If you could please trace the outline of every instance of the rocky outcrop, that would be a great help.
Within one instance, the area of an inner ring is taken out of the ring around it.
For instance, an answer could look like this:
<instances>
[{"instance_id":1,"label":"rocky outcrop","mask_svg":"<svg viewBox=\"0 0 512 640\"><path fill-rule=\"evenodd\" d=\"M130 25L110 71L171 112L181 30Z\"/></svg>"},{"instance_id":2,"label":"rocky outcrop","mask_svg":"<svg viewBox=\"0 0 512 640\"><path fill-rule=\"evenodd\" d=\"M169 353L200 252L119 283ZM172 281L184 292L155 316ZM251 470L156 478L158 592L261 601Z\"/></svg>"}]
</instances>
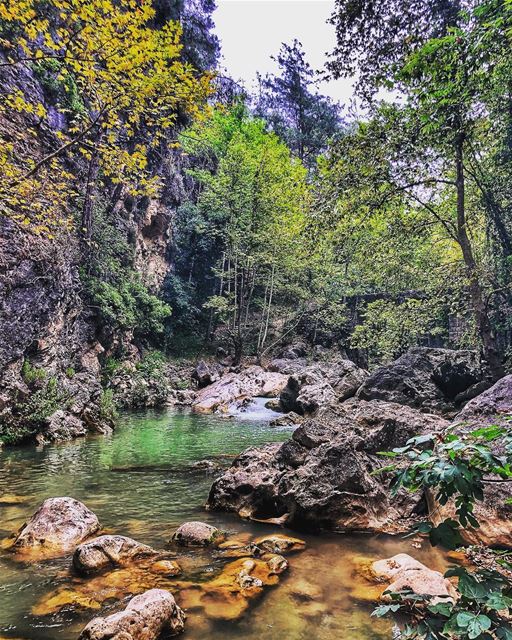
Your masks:
<instances>
[{"instance_id":1,"label":"rocky outcrop","mask_svg":"<svg viewBox=\"0 0 512 640\"><path fill-rule=\"evenodd\" d=\"M302 369L290 377L280 396L280 401L283 411L287 412L292 411L301 415L313 413L319 409L342 401L353 396L368 376L367 372L359 367L349 360L341 360L337 361L317 363Z\"/></svg>"},{"instance_id":2,"label":"rocky outcrop","mask_svg":"<svg viewBox=\"0 0 512 640\"><path fill-rule=\"evenodd\" d=\"M217 528L202 522L194 521L184 523L177 529L172 538L173 542L180 546L187 547L205 547L210 546L222 541L224 535Z\"/></svg>"},{"instance_id":3,"label":"rocky outcrop","mask_svg":"<svg viewBox=\"0 0 512 640\"><path fill-rule=\"evenodd\" d=\"M78 546L73 555L73 566L78 573L87 574L95 573L110 567L115 567L128 564L138 559L155 556L159 553L150 547L140 543L128 537L120 535L103 535Z\"/></svg>"},{"instance_id":4,"label":"rocky outcrop","mask_svg":"<svg viewBox=\"0 0 512 640\"><path fill-rule=\"evenodd\" d=\"M227 411L230 405L237 401L253 397L277 397L286 384L287 376L274 372L268 372L256 365L252 365L240 373L227 373L221 379L199 391L193 405L195 411L206 413L217 411L223 412Z\"/></svg>"},{"instance_id":5,"label":"rocky outcrop","mask_svg":"<svg viewBox=\"0 0 512 640\"><path fill-rule=\"evenodd\" d=\"M172 594L162 589L152 589L132 598L124 610L105 617L97 617L90 621L79 636L79 640L157 640L164 631L174 635L183 631L185 618L183 611L178 607Z\"/></svg>"},{"instance_id":6,"label":"rocky outcrop","mask_svg":"<svg viewBox=\"0 0 512 640\"><path fill-rule=\"evenodd\" d=\"M212 484L207 505L211 509L234 511L243 517L258 519L279 518L295 528L386 531L392 533L406 530L414 516L425 509L420 496L402 492L391 499L386 477L373 475L384 463L378 452L403 445L411 437L420 433L442 430L449 425L445 420L434 415L425 415L413 409L388 403L361 403L353 400L349 407L332 408L301 424L294 432L291 439L283 444L276 443L249 449L242 453L225 473Z\"/></svg>"},{"instance_id":7,"label":"rocky outcrop","mask_svg":"<svg viewBox=\"0 0 512 640\"><path fill-rule=\"evenodd\" d=\"M14 551L36 557L53 557L66 554L86 539L98 531L100 527L98 519L84 504L70 497L58 497L45 500L27 523L22 526L16 535L12 547Z\"/></svg>"},{"instance_id":8,"label":"rocky outcrop","mask_svg":"<svg viewBox=\"0 0 512 640\"><path fill-rule=\"evenodd\" d=\"M369 400L382 400L410 406L424 410L445 413L453 412L460 403L483 391L481 384L486 374L477 354L472 351L426 348L417 347L411 349L393 363L379 368L369 376L357 393L358 398Z\"/></svg>"}]
</instances>

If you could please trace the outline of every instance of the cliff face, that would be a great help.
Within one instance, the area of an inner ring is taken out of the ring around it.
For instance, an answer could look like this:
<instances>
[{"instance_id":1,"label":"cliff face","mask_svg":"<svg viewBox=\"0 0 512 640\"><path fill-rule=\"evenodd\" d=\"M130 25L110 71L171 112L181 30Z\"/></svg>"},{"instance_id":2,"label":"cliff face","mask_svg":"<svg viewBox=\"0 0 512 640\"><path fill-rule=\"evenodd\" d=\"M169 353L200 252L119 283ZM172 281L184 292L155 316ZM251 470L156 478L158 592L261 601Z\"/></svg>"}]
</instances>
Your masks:
<instances>
[{"instance_id":1,"label":"cliff face","mask_svg":"<svg viewBox=\"0 0 512 640\"><path fill-rule=\"evenodd\" d=\"M87 298L80 274L85 265L77 222L68 229L61 229L50 237L3 215L0 210L0 442L11 443L25 439L54 440L80 435L89 430L106 431L112 424L111 408L100 384L100 363L116 345L123 343L136 354L136 347L127 344L131 338L130 332L104 332L99 325L97 311ZM99 188L96 201L108 210L111 225L130 248L131 268L151 293L158 293L169 267L168 254L174 212L183 194L183 183L176 151L168 150L163 153L154 169L162 179L164 186L158 199L128 196L122 185ZM31 114L0 110L0 128L3 138L14 143L17 154L29 154L35 161L58 146L58 132L67 128L66 117L53 103L44 86L29 66L2 67L0 75L1 91L4 95L18 89L27 101L45 104L47 116L40 119ZM73 164L74 173L80 178L86 170L70 157L62 160Z\"/></svg>"}]
</instances>

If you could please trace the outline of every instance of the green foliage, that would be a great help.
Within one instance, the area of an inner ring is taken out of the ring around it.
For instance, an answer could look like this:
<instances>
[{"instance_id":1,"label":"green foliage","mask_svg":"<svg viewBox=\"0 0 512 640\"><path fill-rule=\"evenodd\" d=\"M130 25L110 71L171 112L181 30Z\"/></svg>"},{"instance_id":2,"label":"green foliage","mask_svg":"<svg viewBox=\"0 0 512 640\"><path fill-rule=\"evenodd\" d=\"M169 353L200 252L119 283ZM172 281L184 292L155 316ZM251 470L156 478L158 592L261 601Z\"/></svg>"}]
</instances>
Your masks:
<instances>
[{"instance_id":1,"label":"green foliage","mask_svg":"<svg viewBox=\"0 0 512 640\"><path fill-rule=\"evenodd\" d=\"M84 102L72 73L62 74L63 65L57 58L46 58L31 64L34 73L40 82L50 101L56 103L62 112L68 112L74 117L84 117L87 112Z\"/></svg>"},{"instance_id":2,"label":"green foliage","mask_svg":"<svg viewBox=\"0 0 512 640\"><path fill-rule=\"evenodd\" d=\"M171 315L171 308L148 289L132 266L133 260L133 249L111 219L101 210L96 213L88 269L82 269L81 276L92 309L97 313L100 322L108 331L133 330L139 340L150 342L161 337L166 329L166 321Z\"/></svg>"},{"instance_id":3,"label":"green foliage","mask_svg":"<svg viewBox=\"0 0 512 640\"><path fill-rule=\"evenodd\" d=\"M143 357L137 364L135 370L131 375L131 387L125 401L127 406L134 407L162 406L167 399L171 388L167 373L167 360L164 354L156 350L145 352Z\"/></svg>"},{"instance_id":4,"label":"green foliage","mask_svg":"<svg viewBox=\"0 0 512 640\"><path fill-rule=\"evenodd\" d=\"M461 545L460 528L478 527L479 523L474 514L474 504L484 499L484 483L490 479L494 481L508 481L512 476L512 437L503 426L492 425L468 432L454 433L449 431L442 435L426 435L410 439L405 446L382 454L397 459L401 463L385 467L382 471L397 471L391 484L394 494L402 487L414 491L432 491L440 505L454 504L454 516L447 518L436 526L430 520L415 526L415 533L428 534L433 545L439 544L452 549ZM512 638L510 615L512 611L512 584L506 576L493 570L481 569L470 571L462 566L448 570L445 577L457 577L458 599L435 604L427 597L404 592L391 594L393 605L378 608L374 615L381 616L402 610L413 615L416 623L407 626L403 633L404 638L434 640L485 640ZM507 565L507 560L502 557L498 563Z\"/></svg>"},{"instance_id":5,"label":"green foliage","mask_svg":"<svg viewBox=\"0 0 512 640\"><path fill-rule=\"evenodd\" d=\"M39 381L44 381L47 377L47 372L42 368L35 367L31 364L29 360L26 359L23 361L21 373L24 381L28 384Z\"/></svg>"},{"instance_id":6,"label":"green foliage","mask_svg":"<svg viewBox=\"0 0 512 640\"><path fill-rule=\"evenodd\" d=\"M110 389L103 389L100 396L99 403L99 414L100 420L109 423L115 423L118 417L118 412L116 403L114 397L113 391Z\"/></svg>"},{"instance_id":7,"label":"green foliage","mask_svg":"<svg viewBox=\"0 0 512 640\"><path fill-rule=\"evenodd\" d=\"M75 376L75 372L76 373L74 368L70 366L71 367L66 368L66 369L65 373L68 378L71 379Z\"/></svg>"},{"instance_id":8,"label":"green foliage","mask_svg":"<svg viewBox=\"0 0 512 640\"><path fill-rule=\"evenodd\" d=\"M409 347L420 344L424 338L443 335L442 301L438 299L428 300L420 300L412 298L400 303L384 300L380 300L369 303L366 307L362 323L356 326L350 338L351 347L366 349L369 354L370 362L386 362L394 359L406 351Z\"/></svg>"}]
</instances>

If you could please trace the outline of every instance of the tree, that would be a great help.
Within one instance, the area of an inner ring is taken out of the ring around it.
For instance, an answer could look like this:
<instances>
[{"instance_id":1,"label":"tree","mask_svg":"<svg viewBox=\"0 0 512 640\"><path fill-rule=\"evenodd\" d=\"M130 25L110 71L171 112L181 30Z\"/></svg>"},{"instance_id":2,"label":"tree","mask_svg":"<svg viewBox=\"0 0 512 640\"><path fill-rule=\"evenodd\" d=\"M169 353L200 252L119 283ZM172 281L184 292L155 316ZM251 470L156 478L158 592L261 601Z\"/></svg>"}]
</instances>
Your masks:
<instances>
[{"instance_id":1,"label":"tree","mask_svg":"<svg viewBox=\"0 0 512 640\"><path fill-rule=\"evenodd\" d=\"M35 0L20 2L9 1L0 7L5 58L2 67L32 66L39 73L45 71L56 82L75 89L78 108L73 111L61 105L61 112L67 120L67 127L56 132L52 149L37 156L23 153L27 132L19 130L13 141L3 133L0 157L0 192L1 212L21 224L46 233L53 224L58 227L66 210L66 197L82 195L82 230L87 241L92 233L92 214L97 180L100 175L115 183L124 183L134 193L150 194L159 188L159 180L148 171L148 153L164 140L175 124L180 110L193 115L199 111L209 91L209 76L196 73L190 65L182 61L181 27L175 22L168 22L156 30L149 25L156 14L149 0L91 0L53 0L43 5ZM20 113L28 118L33 128L27 135L37 136L37 127L49 117L43 103L33 103L20 86L2 95L1 110L7 121ZM76 177L77 155L81 155L87 164L84 192L78 195L70 185ZM54 185L59 185L60 197L56 198Z\"/></svg>"},{"instance_id":2,"label":"tree","mask_svg":"<svg viewBox=\"0 0 512 640\"><path fill-rule=\"evenodd\" d=\"M307 61L300 42L296 40L290 45L283 44L277 58L272 58L278 63L280 75L268 75L264 78L259 77L260 86L256 109L256 114L266 119L272 128L288 145L292 151L310 168L314 166L317 156L326 149L329 141L340 131L341 123L339 106L326 97L313 90L316 80L316 75Z\"/></svg>"},{"instance_id":3,"label":"tree","mask_svg":"<svg viewBox=\"0 0 512 640\"><path fill-rule=\"evenodd\" d=\"M393 88L394 84L390 79L396 70L401 68L408 56L430 39L445 36L450 28L458 25L462 6L461 0L412 0L406 3L400 1L378 0L336 0L331 22L335 26L337 43L327 67L335 77L352 77L357 73L359 77L357 84L359 94L369 99L381 88ZM469 8L472 2L464 2L464 8Z\"/></svg>"},{"instance_id":4,"label":"tree","mask_svg":"<svg viewBox=\"0 0 512 640\"><path fill-rule=\"evenodd\" d=\"M233 346L235 361L239 361L248 345L260 355L266 350L274 314L296 316L298 303L304 294L296 284L304 258L302 253L301 234L307 200L306 172L300 161L291 157L288 149L274 134L265 132L265 122L250 116L242 103L227 111L223 109L215 111L211 119L197 124L183 134L183 145L195 167L188 171L197 186L197 197L181 209L178 243L189 248L186 259L187 270L183 272L181 288L174 279L173 288L175 295L184 290L184 282L200 289L196 304L210 311L210 319L221 324ZM172 296L169 301L175 307Z\"/></svg>"}]
</instances>

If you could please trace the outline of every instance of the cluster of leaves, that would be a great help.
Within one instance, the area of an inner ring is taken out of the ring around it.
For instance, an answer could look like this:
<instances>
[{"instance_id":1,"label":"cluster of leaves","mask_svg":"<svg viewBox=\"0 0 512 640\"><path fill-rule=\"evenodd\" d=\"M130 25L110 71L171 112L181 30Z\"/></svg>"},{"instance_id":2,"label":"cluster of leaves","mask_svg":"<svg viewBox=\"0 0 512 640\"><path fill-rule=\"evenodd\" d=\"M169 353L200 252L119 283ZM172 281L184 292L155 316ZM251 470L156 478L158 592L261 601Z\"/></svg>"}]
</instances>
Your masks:
<instances>
[{"instance_id":1,"label":"cluster of leaves","mask_svg":"<svg viewBox=\"0 0 512 640\"><path fill-rule=\"evenodd\" d=\"M450 601L433 603L430 597L406 592L390 593L391 603L377 608L373 613L378 617L401 612L417 620L416 624L407 623L399 636L405 640L446 640L450 639L465 640L512 640L512 625L510 621L509 613L512 609L511 585L509 580L496 571L486 570L471 572L463 567L456 567L447 571L444 577L457 579L457 602Z\"/></svg>"},{"instance_id":2,"label":"cluster of leaves","mask_svg":"<svg viewBox=\"0 0 512 640\"><path fill-rule=\"evenodd\" d=\"M133 373L131 373L131 381L132 385L127 396L124 400L127 405L135 408L153 406L162 406L167 399L171 388L167 373L167 359L161 351L155 350L147 352L137 364Z\"/></svg>"},{"instance_id":3,"label":"cluster of leaves","mask_svg":"<svg viewBox=\"0 0 512 640\"><path fill-rule=\"evenodd\" d=\"M9 413L0 418L0 441L7 445L18 444L41 430L47 419L56 411L66 405L69 400L69 395L62 387L57 378L41 374L42 369L30 368L24 364L24 371L25 379L35 387L28 398L22 397L15 399Z\"/></svg>"},{"instance_id":4,"label":"cluster of leaves","mask_svg":"<svg viewBox=\"0 0 512 640\"><path fill-rule=\"evenodd\" d=\"M453 549L463 544L459 529L468 527L479 528L479 523L474 513L475 504L484 499L484 486L486 482L507 481L512 478L512 437L504 426L493 425L469 431L460 426L457 433L449 432L442 434L420 436L410 439L405 446L381 453L400 462L384 467L378 473L395 471L391 485L394 493L403 488L413 491L431 491L440 506L453 506L453 514L436 524L429 520L414 527L414 533L428 534L431 544ZM429 597L403 592L389 594L393 602L376 609L375 615L382 616L401 611L413 616L413 622L407 625L402 633L403 638L433 640L457 639L462 640L512 640L512 625L509 618L512 607L512 584L507 576L494 570L480 569L472 572L462 566L448 570L444 576L457 578L457 599L433 603ZM507 558L501 558L498 563L510 567Z\"/></svg>"},{"instance_id":5,"label":"cluster of leaves","mask_svg":"<svg viewBox=\"0 0 512 640\"><path fill-rule=\"evenodd\" d=\"M176 123L179 112L193 116L199 113L210 90L210 76L197 72L181 58L181 26L170 20L156 29L151 26L156 14L150 0L52 0L43 3L38 0L6 1L0 7L0 18L3 24L1 45L7 55L5 65L34 64L48 83L60 82L73 105L62 105L61 113L67 118L67 127L55 133L62 145L45 156L37 157L21 152L27 136L37 138L37 124L49 117L44 103L34 103L20 87L1 94L0 108L7 118L18 112L29 125L19 128L18 139L2 137L0 160L0 212L40 232L49 233L62 222L68 200L76 192L71 183L77 176L65 169L62 161L69 152L88 161L95 157L103 175L114 183L123 182L134 193L154 193L160 182L148 169L148 152L162 142Z\"/></svg>"}]
</instances>

